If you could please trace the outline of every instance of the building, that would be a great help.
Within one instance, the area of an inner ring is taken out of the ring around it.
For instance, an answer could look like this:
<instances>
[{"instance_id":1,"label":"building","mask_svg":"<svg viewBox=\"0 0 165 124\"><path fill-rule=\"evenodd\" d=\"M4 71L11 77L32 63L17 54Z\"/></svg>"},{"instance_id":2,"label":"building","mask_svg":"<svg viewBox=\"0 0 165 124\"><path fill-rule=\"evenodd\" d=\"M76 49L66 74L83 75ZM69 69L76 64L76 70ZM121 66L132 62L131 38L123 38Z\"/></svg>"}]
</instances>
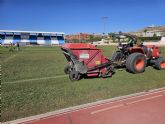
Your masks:
<instances>
[{"instance_id":1,"label":"building","mask_svg":"<svg viewBox=\"0 0 165 124\"><path fill-rule=\"evenodd\" d=\"M153 37L154 35L157 36L165 36L165 26L150 26L148 27L147 27L143 29L140 30L141 33L142 31L142 36L147 37Z\"/></svg>"},{"instance_id":2,"label":"building","mask_svg":"<svg viewBox=\"0 0 165 124\"><path fill-rule=\"evenodd\" d=\"M65 40L69 42L89 42L101 40L103 36L101 34L97 34L93 33L94 34L84 33L79 33L77 34L73 34L65 35Z\"/></svg>"},{"instance_id":3,"label":"building","mask_svg":"<svg viewBox=\"0 0 165 124\"><path fill-rule=\"evenodd\" d=\"M62 32L47 32L31 31L23 31L7 30L0 30L0 44L5 45L16 44L18 42L23 45L60 45L65 43L64 38L64 33Z\"/></svg>"},{"instance_id":4,"label":"building","mask_svg":"<svg viewBox=\"0 0 165 124\"><path fill-rule=\"evenodd\" d=\"M143 37L142 32L129 32L130 34L138 36L138 37L142 37L142 35Z\"/></svg>"},{"instance_id":5,"label":"building","mask_svg":"<svg viewBox=\"0 0 165 124\"><path fill-rule=\"evenodd\" d=\"M136 35L142 37L151 37L156 36L160 37L165 36L165 26L150 26L146 27L136 32L130 32L130 34Z\"/></svg>"},{"instance_id":6,"label":"building","mask_svg":"<svg viewBox=\"0 0 165 124\"><path fill-rule=\"evenodd\" d=\"M74 40L89 40L90 38L90 34L86 33L77 33L79 34L75 34L67 35L66 34L65 39L69 41Z\"/></svg>"}]
</instances>

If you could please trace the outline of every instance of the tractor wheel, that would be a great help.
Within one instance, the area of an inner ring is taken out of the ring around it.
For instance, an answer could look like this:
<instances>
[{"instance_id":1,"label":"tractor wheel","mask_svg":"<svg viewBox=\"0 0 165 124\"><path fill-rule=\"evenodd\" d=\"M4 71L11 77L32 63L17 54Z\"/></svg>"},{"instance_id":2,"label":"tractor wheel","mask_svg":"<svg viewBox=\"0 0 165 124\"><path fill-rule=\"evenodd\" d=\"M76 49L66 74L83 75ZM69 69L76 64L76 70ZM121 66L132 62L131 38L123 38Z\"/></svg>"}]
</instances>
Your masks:
<instances>
[{"instance_id":1,"label":"tractor wheel","mask_svg":"<svg viewBox=\"0 0 165 124\"><path fill-rule=\"evenodd\" d=\"M155 68L159 70L161 70L165 69L165 59L163 58L158 58L155 63Z\"/></svg>"},{"instance_id":2,"label":"tractor wheel","mask_svg":"<svg viewBox=\"0 0 165 124\"><path fill-rule=\"evenodd\" d=\"M129 55L126 61L126 68L129 73L130 71L130 62L132 58L131 54L130 57Z\"/></svg>"},{"instance_id":3,"label":"tractor wheel","mask_svg":"<svg viewBox=\"0 0 165 124\"><path fill-rule=\"evenodd\" d=\"M65 74L69 74L71 66L70 68L70 65L68 65L64 68L64 72Z\"/></svg>"},{"instance_id":4,"label":"tractor wheel","mask_svg":"<svg viewBox=\"0 0 165 124\"><path fill-rule=\"evenodd\" d=\"M136 73L141 73L145 71L146 63L147 63L146 58L143 54L139 53L134 53L129 56L128 57L126 61L126 67L128 71L135 74Z\"/></svg>"},{"instance_id":5,"label":"tractor wheel","mask_svg":"<svg viewBox=\"0 0 165 124\"><path fill-rule=\"evenodd\" d=\"M72 71L69 73L69 77L71 81L76 81L80 80L81 76L79 72L77 71Z\"/></svg>"},{"instance_id":6,"label":"tractor wheel","mask_svg":"<svg viewBox=\"0 0 165 124\"><path fill-rule=\"evenodd\" d=\"M113 53L112 56L112 61L119 61L121 58L121 52L117 51Z\"/></svg>"},{"instance_id":7,"label":"tractor wheel","mask_svg":"<svg viewBox=\"0 0 165 124\"><path fill-rule=\"evenodd\" d=\"M111 67L107 67L105 72L103 73L102 73L101 77L104 78L113 77L111 76L115 73L113 68Z\"/></svg>"}]
</instances>

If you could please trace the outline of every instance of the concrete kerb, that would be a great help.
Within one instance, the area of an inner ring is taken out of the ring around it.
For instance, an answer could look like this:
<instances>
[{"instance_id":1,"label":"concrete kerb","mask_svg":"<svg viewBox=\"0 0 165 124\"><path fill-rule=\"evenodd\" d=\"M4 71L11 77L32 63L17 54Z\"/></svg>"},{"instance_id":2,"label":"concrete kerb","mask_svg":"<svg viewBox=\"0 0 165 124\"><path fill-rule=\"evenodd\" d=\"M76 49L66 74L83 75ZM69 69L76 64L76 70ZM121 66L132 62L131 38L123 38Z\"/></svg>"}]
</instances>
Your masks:
<instances>
[{"instance_id":1,"label":"concrete kerb","mask_svg":"<svg viewBox=\"0 0 165 124\"><path fill-rule=\"evenodd\" d=\"M78 111L83 109L83 110L91 108L98 106L100 106L104 104L108 104L112 102L124 100L138 97L148 94L154 94L156 92L161 92L165 90L165 87L157 89L141 92L139 93L136 93L129 95L122 96L109 99L97 101L92 103L89 103L81 105L76 106L63 109L50 112L49 112L42 114L28 117L15 120L1 123L4 124L12 124L25 123L34 121L39 120L45 118L49 118L53 116L63 115L64 114L73 112Z\"/></svg>"}]
</instances>

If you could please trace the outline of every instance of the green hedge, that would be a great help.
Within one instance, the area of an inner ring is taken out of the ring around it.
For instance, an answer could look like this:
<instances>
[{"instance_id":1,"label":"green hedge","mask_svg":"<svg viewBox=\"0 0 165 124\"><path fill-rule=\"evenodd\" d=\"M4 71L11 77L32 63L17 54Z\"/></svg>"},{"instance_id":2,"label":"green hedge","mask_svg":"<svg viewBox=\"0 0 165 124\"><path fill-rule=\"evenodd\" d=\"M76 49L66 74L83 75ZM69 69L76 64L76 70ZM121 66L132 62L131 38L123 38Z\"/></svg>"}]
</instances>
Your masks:
<instances>
[{"instance_id":1,"label":"green hedge","mask_svg":"<svg viewBox=\"0 0 165 124\"><path fill-rule=\"evenodd\" d=\"M146 42L149 41L157 41L161 40L161 37L139 37L141 40Z\"/></svg>"}]
</instances>

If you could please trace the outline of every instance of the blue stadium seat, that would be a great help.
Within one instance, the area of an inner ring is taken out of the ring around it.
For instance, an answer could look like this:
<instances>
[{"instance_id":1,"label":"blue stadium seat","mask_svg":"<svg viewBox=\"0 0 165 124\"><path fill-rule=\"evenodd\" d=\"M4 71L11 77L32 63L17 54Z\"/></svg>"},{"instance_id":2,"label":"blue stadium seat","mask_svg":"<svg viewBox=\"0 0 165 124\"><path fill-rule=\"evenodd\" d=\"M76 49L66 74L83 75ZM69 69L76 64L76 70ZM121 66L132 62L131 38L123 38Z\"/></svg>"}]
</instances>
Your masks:
<instances>
[{"instance_id":1,"label":"blue stadium seat","mask_svg":"<svg viewBox=\"0 0 165 124\"><path fill-rule=\"evenodd\" d=\"M3 39L0 39L0 44L3 44Z\"/></svg>"},{"instance_id":2,"label":"blue stadium seat","mask_svg":"<svg viewBox=\"0 0 165 124\"><path fill-rule=\"evenodd\" d=\"M0 34L0 44L3 44L4 40L5 37L3 37L5 36Z\"/></svg>"},{"instance_id":3,"label":"blue stadium seat","mask_svg":"<svg viewBox=\"0 0 165 124\"><path fill-rule=\"evenodd\" d=\"M29 39L30 41L30 43L37 43L37 36L34 35L30 35Z\"/></svg>"},{"instance_id":4,"label":"blue stadium seat","mask_svg":"<svg viewBox=\"0 0 165 124\"><path fill-rule=\"evenodd\" d=\"M62 36L57 36L57 40L58 40L60 45L65 44L64 37Z\"/></svg>"},{"instance_id":5,"label":"blue stadium seat","mask_svg":"<svg viewBox=\"0 0 165 124\"><path fill-rule=\"evenodd\" d=\"M16 43L21 41L21 39L20 35L15 35L13 38L13 42L11 43L15 44L16 44Z\"/></svg>"},{"instance_id":6,"label":"blue stadium seat","mask_svg":"<svg viewBox=\"0 0 165 124\"><path fill-rule=\"evenodd\" d=\"M45 44L47 45L51 45L51 37L49 36L44 36Z\"/></svg>"},{"instance_id":7,"label":"blue stadium seat","mask_svg":"<svg viewBox=\"0 0 165 124\"><path fill-rule=\"evenodd\" d=\"M60 40L64 40L64 37L62 36L57 36L57 39Z\"/></svg>"}]
</instances>

